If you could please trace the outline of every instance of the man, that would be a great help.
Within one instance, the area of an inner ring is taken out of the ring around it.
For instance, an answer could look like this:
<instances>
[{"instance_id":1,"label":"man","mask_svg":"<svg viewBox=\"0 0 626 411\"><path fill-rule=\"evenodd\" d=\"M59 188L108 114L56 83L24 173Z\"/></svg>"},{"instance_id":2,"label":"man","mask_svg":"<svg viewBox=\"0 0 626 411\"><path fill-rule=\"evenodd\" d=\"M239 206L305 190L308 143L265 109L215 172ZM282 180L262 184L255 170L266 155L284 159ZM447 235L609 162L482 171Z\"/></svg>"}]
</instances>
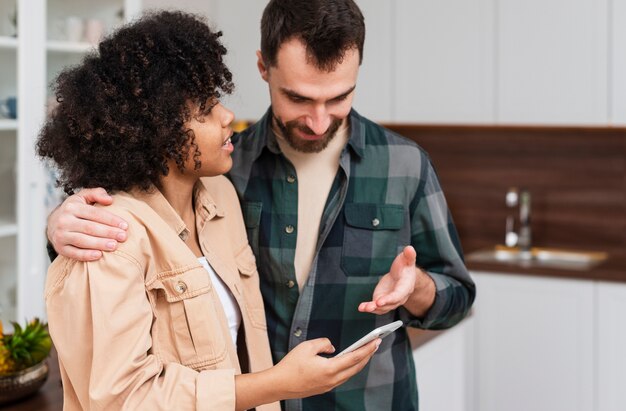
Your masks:
<instances>
[{"instance_id":1,"label":"man","mask_svg":"<svg viewBox=\"0 0 626 411\"><path fill-rule=\"evenodd\" d=\"M428 157L416 144L363 118L351 107L362 57L365 31L362 13L352 0L270 0L261 19L262 41L257 63L262 78L268 83L272 105L261 120L234 138L233 168L229 176L239 194L250 244L257 258L271 346L275 362L302 341L327 336L340 351L372 329L401 318L407 326L435 329L451 327L465 317L475 297L475 288L464 265L458 238L436 175ZM327 394L284 403L285 410L418 410L414 364L405 327L383 340L379 350L365 370L337 389ZM101 190L85 190L69 199L49 219L49 236L58 252L79 259L99 258L100 250L115 249L115 240L125 240L124 223L118 218L88 205L94 202L106 203L111 201Z\"/></svg>"}]
</instances>

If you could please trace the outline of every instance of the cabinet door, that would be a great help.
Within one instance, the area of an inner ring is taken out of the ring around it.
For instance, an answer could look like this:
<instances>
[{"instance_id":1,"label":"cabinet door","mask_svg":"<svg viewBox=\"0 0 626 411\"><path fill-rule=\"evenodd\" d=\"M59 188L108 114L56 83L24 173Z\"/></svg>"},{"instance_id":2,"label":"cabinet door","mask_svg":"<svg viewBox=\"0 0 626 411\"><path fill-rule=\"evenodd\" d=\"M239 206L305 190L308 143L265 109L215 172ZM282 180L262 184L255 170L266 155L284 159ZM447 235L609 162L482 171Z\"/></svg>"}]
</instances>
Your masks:
<instances>
[{"instance_id":1,"label":"cabinet door","mask_svg":"<svg viewBox=\"0 0 626 411\"><path fill-rule=\"evenodd\" d=\"M393 31L392 26L393 20L393 2L374 0L356 0L365 18L366 32L363 60L359 74L353 107L361 114L374 121L381 122L389 122L393 120L392 113L392 86L394 65L393 60Z\"/></svg>"},{"instance_id":2,"label":"cabinet door","mask_svg":"<svg viewBox=\"0 0 626 411\"><path fill-rule=\"evenodd\" d=\"M612 64L611 72L610 93L612 102L611 107L611 121L613 124L626 125L626 0L611 0L611 28L612 32L611 45L611 53L610 60Z\"/></svg>"},{"instance_id":3,"label":"cabinet door","mask_svg":"<svg viewBox=\"0 0 626 411\"><path fill-rule=\"evenodd\" d=\"M606 283L599 283L597 292L598 310L597 320L598 324L597 332L598 336L597 356L598 360L598 378L597 382L598 392L598 411L621 411L626 410L626 395L623 388L626 383L626 327L624 326L626 317L626 284Z\"/></svg>"},{"instance_id":4,"label":"cabinet door","mask_svg":"<svg viewBox=\"0 0 626 411\"><path fill-rule=\"evenodd\" d=\"M493 77L493 30L494 0L477 0L473 1L449 0L428 1L424 0L398 0L393 3L395 7L395 22L394 41L395 64L393 84L395 93L394 110L394 120L401 122L452 123L490 123L494 121Z\"/></svg>"},{"instance_id":5,"label":"cabinet door","mask_svg":"<svg viewBox=\"0 0 626 411\"><path fill-rule=\"evenodd\" d=\"M18 228L16 257L17 293L16 303L17 307L16 320L21 323L32 318L46 316L43 295L48 260L45 250L45 239L46 215L44 203L45 193L45 179L42 166L35 153L35 142L40 126L45 120L44 111L46 90L45 77L42 68L46 67L45 38L46 16L45 18L46 0L30 1L21 0L18 5L18 28L29 28L19 31L17 61L18 126L17 131L17 177L15 186L17 197L16 207Z\"/></svg>"},{"instance_id":6,"label":"cabinet door","mask_svg":"<svg viewBox=\"0 0 626 411\"><path fill-rule=\"evenodd\" d=\"M593 409L593 285L592 281L569 280L485 273L477 275L477 287L479 291L475 307L477 326L476 332L477 374L477 409L483 411L552 411L557 410L588 411Z\"/></svg>"},{"instance_id":7,"label":"cabinet door","mask_svg":"<svg viewBox=\"0 0 626 411\"><path fill-rule=\"evenodd\" d=\"M470 406L472 395L471 361L472 347L471 343L474 318L470 316L451 329L445 331L434 339L414 348L413 355L415 363L418 386L419 404L420 409L431 411L460 411L471 410ZM412 342L414 342L421 330L409 330Z\"/></svg>"},{"instance_id":8,"label":"cabinet door","mask_svg":"<svg viewBox=\"0 0 626 411\"><path fill-rule=\"evenodd\" d=\"M498 76L497 91L498 111L497 120L502 123L606 124L608 120L607 67L607 39L608 25L607 0L498 0L496 51L498 58Z\"/></svg>"},{"instance_id":9,"label":"cabinet door","mask_svg":"<svg viewBox=\"0 0 626 411\"><path fill-rule=\"evenodd\" d=\"M256 121L264 114L270 104L269 93L267 83L263 81L258 71L256 51L260 49L260 24L262 13L268 1L224 0L213 0L213 7L216 13L210 19L216 27L224 32L223 40L228 50L226 60L229 68L233 74L233 80L236 86L234 93L224 99L225 105L234 111L236 118Z\"/></svg>"}]
</instances>

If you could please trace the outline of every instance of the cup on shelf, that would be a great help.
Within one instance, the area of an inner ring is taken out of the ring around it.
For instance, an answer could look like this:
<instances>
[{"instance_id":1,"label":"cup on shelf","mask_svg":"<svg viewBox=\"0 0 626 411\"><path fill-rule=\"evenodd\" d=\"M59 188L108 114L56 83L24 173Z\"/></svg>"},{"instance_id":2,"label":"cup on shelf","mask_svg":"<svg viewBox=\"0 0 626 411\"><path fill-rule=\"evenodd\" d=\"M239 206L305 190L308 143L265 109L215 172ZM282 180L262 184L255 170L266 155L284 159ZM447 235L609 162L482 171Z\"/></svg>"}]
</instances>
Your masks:
<instances>
[{"instance_id":1,"label":"cup on shelf","mask_svg":"<svg viewBox=\"0 0 626 411\"><path fill-rule=\"evenodd\" d=\"M3 117L11 119L17 119L17 97L9 97L3 100L0 100L0 113Z\"/></svg>"},{"instance_id":2,"label":"cup on shelf","mask_svg":"<svg viewBox=\"0 0 626 411\"><path fill-rule=\"evenodd\" d=\"M85 40L93 45L99 44L103 36L104 32L104 24L102 20L96 19L88 19L85 24Z\"/></svg>"},{"instance_id":3,"label":"cup on shelf","mask_svg":"<svg viewBox=\"0 0 626 411\"><path fill-rule=\"evenodd\" d=\"M72 42L79 42L83 40L84 28L84 24L83 20L79 17L73 16L69 16L65 18L65 36L67 41Z\"/></svg>"}]
</instances>

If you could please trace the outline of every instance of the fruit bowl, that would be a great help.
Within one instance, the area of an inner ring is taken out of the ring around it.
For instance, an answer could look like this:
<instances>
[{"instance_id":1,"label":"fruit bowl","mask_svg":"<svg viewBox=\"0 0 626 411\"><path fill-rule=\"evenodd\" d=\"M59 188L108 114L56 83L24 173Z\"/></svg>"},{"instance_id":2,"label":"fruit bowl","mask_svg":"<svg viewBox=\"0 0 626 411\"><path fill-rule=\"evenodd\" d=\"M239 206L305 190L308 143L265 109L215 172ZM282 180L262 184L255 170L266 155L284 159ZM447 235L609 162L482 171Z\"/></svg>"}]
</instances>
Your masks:
<instances>
[{"instance_id":1,"label":"fruit bowl","mask_svg":"<svg viewBox=\"0 0 626 411\"><path fill-rule=\"evenodd\" d=\"M23 370L8 375L0 376L0 405L23 398L34 393L45 383L48 378L48 362L45 360L41 362Z\"/></svg>"},{"instance_id":2,"label":"fruit bowl","mask_svg":"<svg viewBox=\"0 0 626 411\"><path fill-rule=\"evenodd\" d=\"M49 369L46 359L37 364L28 368L16 372L11 374L0 376L0 404L3 404L21 399L34 393L44 384L48 377Z\"/></svg>"}]
</instances>

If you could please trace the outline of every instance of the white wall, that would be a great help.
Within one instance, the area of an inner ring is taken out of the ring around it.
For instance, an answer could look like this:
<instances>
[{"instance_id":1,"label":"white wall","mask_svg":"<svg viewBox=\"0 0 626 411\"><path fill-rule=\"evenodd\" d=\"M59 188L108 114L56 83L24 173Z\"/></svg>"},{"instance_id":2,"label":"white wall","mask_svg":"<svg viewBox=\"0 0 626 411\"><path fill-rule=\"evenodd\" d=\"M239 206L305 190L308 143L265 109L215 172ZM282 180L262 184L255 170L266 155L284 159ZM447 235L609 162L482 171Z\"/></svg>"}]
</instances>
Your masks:
<instances>
[{"instance_id":1,"label":"white wall","mask_svg":"<svg viewBox=\"0 0 626 411\"><path fill-rule=\"evenodd\" d=\"M611 30L611 65L610 72L611 88L609 92L611 96L611 102L610 119L613 124L622 126L626 125L626 22L626 0L613 0L610 2Z\"/></svg>"},{"instance_id":2,"label":"white wall","mask_svg":"<svg viewBox=\"0 0 626 411\"><path fill-rule=\"evenodd\" d=\"M269 105L269 94L266 83L261 78L257 68L257 60L256 51L260 49L260 19L267 1L225 0L212 0L216 5L215 23L217 27L224 32L223 40L228 50L227 63L232 72L236 89L232 95L224 99L224 103L233 110L238 119L255 120L261 117Z\"/></svg>"},{"instance_id":3,"label":"white wall","mask_svg":"<svg viewBox=\"0 0 626 411\"><path fill-rule=\"evenodd\" d=\"M475 0L470 2L462 0L398 0L391 3L395 5L393 26L396 51L394 85L394 120L400 122L421 122L488 123L495 121L494 102L494 55L493 51L494 21L494 0ZM379 41L370 37L369 42Z\"/></svg>"},{"instance_id":4,"label":"white wall","mask_svg":"<svg viewBox=\"0 0 626 411\"><path fill-rule=\"evenodd\" d=\"M141 0L141 5L143 10L156 9L175 9L209 16L214 13L214 0L175 0L177 1L169 0Z\"/></svg>"},{"instance_id":5,"label":"white wall","mask_svg":"<svg viewBox=\"0 0 626 411\"><path fill-rule=\"evenodd\" d=\"M497 22L498 26L496 54L498 59L497 83L498 93L498 121L502 123L583 124L608 124L607 75L607 45L608 25L607 0L497 0Z\"/></svg>"}]
</instances>

